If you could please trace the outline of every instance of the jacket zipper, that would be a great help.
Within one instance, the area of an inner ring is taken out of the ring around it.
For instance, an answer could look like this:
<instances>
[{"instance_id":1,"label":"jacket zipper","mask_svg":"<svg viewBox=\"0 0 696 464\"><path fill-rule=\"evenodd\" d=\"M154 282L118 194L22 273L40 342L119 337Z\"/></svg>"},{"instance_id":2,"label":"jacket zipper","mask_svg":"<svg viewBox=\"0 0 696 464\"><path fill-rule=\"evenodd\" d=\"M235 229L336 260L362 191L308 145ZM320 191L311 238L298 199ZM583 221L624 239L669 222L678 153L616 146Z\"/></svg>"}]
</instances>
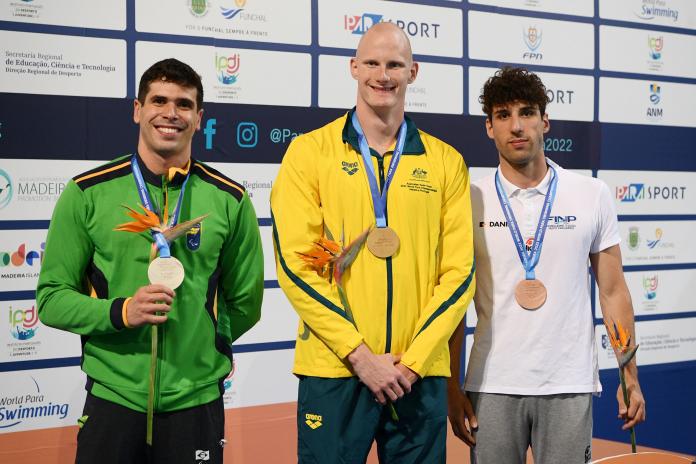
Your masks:
<instances>
[{"instance_id":1,"label":"jacket zipper","mask_svg":"<svg viewBox=\"0 0 696 464\"><path fill-rule=\"evenodd\" d=\"M392 300L393 290L392 267L392 257L388 257L385 259L387 278L387 295L386 318L386 334L385 353L389 353L391 350L392 324ZM377 156L378 164L378 168L380 187L380 192L383 190L385 182L384 161L384 156ZM385 205L385 219L388 226L388 215Z\"/></svg>"}]
</instances>

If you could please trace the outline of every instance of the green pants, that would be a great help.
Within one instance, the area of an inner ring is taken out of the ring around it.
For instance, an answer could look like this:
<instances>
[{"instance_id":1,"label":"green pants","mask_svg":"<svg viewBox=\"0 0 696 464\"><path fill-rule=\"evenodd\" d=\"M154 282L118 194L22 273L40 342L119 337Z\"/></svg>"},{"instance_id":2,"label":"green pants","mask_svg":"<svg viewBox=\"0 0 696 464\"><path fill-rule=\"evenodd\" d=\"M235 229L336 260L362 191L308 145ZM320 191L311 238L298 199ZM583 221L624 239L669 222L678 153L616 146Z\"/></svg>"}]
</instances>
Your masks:
<instances>
[{"instance_id":1,"label":"green pants","mask_svg":"<svg viewBox=\"0 0 696 464\"><path fill-rule=\"evenodd\" d=\"M394 403L399 420L392 419L390 407L380 405L366 386L355 377L347 378L333 378L301 377L299 383L298 406L298 459L300 464L363 464L375 439L380 463L419 464L426 463L430 464L445 463L446 457L447 409L445 377L429 377L420 380L412 386L412 391Z\"/></svg>"}]
</instances>

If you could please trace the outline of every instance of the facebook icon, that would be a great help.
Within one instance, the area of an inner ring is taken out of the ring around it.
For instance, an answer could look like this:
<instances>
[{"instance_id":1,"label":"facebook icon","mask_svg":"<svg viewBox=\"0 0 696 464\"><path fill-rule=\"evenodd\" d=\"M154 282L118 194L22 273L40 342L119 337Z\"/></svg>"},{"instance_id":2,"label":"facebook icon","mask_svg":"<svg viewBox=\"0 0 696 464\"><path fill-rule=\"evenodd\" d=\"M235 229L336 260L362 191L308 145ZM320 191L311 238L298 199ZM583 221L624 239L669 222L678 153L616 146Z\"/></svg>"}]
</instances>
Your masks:
<instances>
[{"instance_id":1,"label":"facebook icon","mask_svg":"<svg viewBox=\"0 0 696 464\"><path fill-rule=\"evenodd\" d=\"M206 121L205 127L203 131L205 138L205 150L211 150L213 146L213 137L216 133L215 125L216 125L216 118L211 118Z\"/></svg>"}]
</instances>

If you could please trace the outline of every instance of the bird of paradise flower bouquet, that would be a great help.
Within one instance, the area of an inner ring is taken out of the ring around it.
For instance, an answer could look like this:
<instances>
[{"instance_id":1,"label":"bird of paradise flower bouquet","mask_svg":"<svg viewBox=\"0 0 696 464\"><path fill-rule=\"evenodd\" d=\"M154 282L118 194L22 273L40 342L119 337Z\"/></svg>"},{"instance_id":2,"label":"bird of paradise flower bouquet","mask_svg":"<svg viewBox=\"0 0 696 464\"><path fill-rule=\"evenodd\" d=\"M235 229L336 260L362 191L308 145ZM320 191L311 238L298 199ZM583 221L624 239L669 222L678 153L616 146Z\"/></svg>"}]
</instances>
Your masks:
<instances>
[{"instance_id":1,"label":"bird of paradise flower bouquet","mask_svg":"<svg viewBox=\"0 0 696 464\"><path fill-rule=\"evenodd\" d=\"M616 356L618 362L620 383L622 390L623 397L626 408L628 409L630 404L626 385L624 369L634 357L639 345L635 345L631 346L631 334L618 322L612 323L611 326L605 322L606 330L612 347ZM632 453L636 453L636 437L634 427L630 427Z\"/></svg>"}]
</instances>

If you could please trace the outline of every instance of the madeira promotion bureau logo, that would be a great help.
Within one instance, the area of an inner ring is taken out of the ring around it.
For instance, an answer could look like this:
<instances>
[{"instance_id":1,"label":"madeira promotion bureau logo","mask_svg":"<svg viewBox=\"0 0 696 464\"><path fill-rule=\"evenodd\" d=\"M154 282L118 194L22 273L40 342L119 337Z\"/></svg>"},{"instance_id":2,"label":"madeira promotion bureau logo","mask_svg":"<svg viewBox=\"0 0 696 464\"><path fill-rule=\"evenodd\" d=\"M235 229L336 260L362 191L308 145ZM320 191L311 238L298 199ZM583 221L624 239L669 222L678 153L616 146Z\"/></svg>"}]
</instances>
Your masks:
<instances>
[{"instance_id":1,"label":"madeira promotion bureau logo","mask_svg":"<svg viewBox=\"0 0 696 464\"><path fill-rule=\"evenodd\" d=\"M35 305L32 305L30 309L13 309L11 305L9 308L9 316L10 334L17 340L23 341L31 339L35 336L38 325L38 314Z\"/></svg>"},{"instance_id":2,"label":"madeira promotion bureau logo","mask_svg":"<svg viewBox=\"0 0 696 464\"><path fill-rule=\"evenodd\" d=\"M542 31L534 26L529 26L525 31L523 28L523 36L524 42L528 49L529 50L523 53L522 58L528 60L533 60L537 61L543 59L543 54L539 50L541 46L543 36Z\"/></svg>"},{"instance_id":3,"label":"madeira promotion bureau logo","mask_svg":"<svg viewBox=\"0 0 696 464\"><path fill-rule=\"evenodd\" d=\"M7 206L10 202L12 198L13 192L13 185L12 180L9 174L5 170L0 169L0 210Z\"/></svg>"},{"instance_id":4,"label":"madeira promotion bureau logo","mask_svg":"<svg viewBox=\"0 0 696 464\"><path fill-rule=\"evenodd\" d=\"M236 83L238 79L240 66L240 54L238 53L227 56L219 56L216 52L215 57L215 64L216 72L219 82L225 85L230 85Z\"/></svg>"},{"instance_id":5,"label":"madeira promotion bureau logo","mask_svg":"<svg viewBox=\"0 0 696 464\"><path fill-rule=\"evenodd\" d=\"M408 36L422 38L437 39L441 25L437 23L418 21L408 19L386 18L383 14L369 13L363 13L359 15L352 15L348 14L344 15L344 30L356 35L363 35L373 26L381 22L391 22L401 28Z\"/></svg>"}]
</instances>

